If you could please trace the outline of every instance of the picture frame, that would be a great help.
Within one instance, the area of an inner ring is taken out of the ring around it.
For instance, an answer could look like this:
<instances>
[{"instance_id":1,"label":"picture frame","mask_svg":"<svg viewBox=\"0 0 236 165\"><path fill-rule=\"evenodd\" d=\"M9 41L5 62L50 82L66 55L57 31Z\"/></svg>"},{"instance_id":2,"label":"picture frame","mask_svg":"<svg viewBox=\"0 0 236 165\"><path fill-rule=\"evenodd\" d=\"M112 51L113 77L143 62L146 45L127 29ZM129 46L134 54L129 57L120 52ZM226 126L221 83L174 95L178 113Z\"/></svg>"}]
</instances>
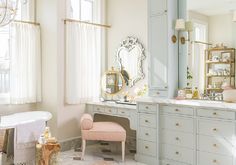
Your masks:
<instances>
[{"instance_id":1,"label":"picture frame","mask_svg":"<svg viewBox=\"0 0 236 165\"><path fill-rule=\"evenodd\" d=\"M222 52L221 54L221 58L223 62L230 62L231 60L231 52Z\"/></svg>"}]
</instances>

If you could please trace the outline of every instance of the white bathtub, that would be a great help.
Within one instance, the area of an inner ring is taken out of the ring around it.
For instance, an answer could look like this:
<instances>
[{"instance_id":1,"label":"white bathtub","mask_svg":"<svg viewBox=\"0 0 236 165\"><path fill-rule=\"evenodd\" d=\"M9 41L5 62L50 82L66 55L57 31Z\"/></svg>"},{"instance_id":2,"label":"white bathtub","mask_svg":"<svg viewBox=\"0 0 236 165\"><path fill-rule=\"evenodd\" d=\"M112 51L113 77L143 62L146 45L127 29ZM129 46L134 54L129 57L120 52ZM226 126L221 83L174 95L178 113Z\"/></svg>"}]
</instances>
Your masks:
<instances>
[{"instance_id":1,"label":"white bathtub","mask_svg":"<svg viewBox=\"0 0 236 165\"><path fill-rule=\"evenodd\" d=\"M16 113L12 115L5 116L1 116L0 125L0 129L7 129L14 128L21 123L34 122L32 121L42 120L46 122L50 120L52 118L52 114L50 112L40 111L31 111L33 112L28 112Z\"/></svg>"}]
</instances>

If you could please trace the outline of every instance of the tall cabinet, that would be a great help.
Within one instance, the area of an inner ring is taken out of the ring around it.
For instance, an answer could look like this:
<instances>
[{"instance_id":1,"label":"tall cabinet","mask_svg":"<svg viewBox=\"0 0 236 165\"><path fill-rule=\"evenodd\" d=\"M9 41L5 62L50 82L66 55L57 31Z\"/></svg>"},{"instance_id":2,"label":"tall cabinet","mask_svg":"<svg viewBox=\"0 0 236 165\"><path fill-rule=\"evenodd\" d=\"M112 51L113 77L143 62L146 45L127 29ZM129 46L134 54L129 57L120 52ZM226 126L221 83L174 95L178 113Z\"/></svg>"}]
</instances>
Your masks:
<instances>
[{"instance_id":1,"label":"tall cabinet","mask_svg":"<svg viewBox=\"0 0 236 165\"><path fill-rule=\"evenodd\" d=\"M174 23L177 18L178 14L178 0L148 0L148 23L149 59L149 96L155 97L159 97L170 98L174 96L178 87L178 43L172 43L171 39L174 34L175 36Z\"/></svg>"}]
</instances>

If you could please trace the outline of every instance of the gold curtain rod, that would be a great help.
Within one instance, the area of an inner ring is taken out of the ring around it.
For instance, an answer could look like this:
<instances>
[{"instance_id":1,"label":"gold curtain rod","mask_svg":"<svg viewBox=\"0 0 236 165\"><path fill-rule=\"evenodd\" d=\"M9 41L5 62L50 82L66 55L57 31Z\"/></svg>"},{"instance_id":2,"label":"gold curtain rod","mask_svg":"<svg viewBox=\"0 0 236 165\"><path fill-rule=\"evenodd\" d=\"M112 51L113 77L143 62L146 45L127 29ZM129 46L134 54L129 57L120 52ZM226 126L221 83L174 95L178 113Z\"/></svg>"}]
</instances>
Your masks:
<instances>
[{"instance_id":1,"label":"gold curtain rod","mask_svg":"<svg viewBox=\"0 0 236 165\"><path fill-rule=\"evenodd\" d=\"M14 20L13 22L19 23L23 23L35 25L40 26L40 23L39 23L28 21Z\"/></svg>"},{"instance_id":2,"label":"gold curtain rod","mask_svg":"<svg viewBox=\"0 0 236 165\"><path fill-rule=\"evenodd\" d=\"M205 42L199 41L193 41L191 42L202 44L209 45L213 45L213 44Z\"/></svg>"},{"instance_id":3,"label":"gold curtain rod","mask_svg":"<svg viewBox=\"0 0 236 165\"><path fill-rule=\"evenodd\" d=\"M65 19L64 22L65 25L67 21L68 22L74 22L87 24L101 27L110 28L112 27L109 25L107 25L95 23L85 21L70 19Z\"/></svg>"}]
</instances>

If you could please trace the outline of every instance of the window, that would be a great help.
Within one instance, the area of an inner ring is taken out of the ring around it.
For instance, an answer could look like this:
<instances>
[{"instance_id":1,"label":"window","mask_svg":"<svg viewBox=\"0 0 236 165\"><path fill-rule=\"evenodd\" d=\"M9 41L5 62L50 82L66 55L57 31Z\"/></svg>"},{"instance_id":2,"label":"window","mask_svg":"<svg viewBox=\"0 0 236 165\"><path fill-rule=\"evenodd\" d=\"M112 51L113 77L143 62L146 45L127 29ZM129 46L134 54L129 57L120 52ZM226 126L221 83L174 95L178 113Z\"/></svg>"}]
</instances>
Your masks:
<instances>
[{"instance_id":1,"label":"window","mask_svg":"<svg viewBox=\"0 0 236 165\"><path fill-rule=\"evenodd\" d=\"M66 23L66 72L65 85L66 83L65 102L68 104L78 104L83 103L87 101L99 98L100 92L100 84L101 72L103 64L102 58L104 43L104 35L105 33L103 28L89 24L73 21L71 21ZM69 0L67 5L67 18L84 21L88 22L101 23L102 4L102 0Z\"/></svg>"},{"instance_id":2,"label":"window","mask_svg":"<svg viewBox=\"0 0 236 165\"><path fill-rule=\"evenodd\" d=\"M8 26L0 27L0 43L1 47L0 52L0 104L5 102L6 99L9 98L10 84L10 25L6 25ZM34 0L25 0L23 1L19 1L18 7L17 14L15 18L17 20L29 20L34 21Z\"/></svg>"},{"instance_id":3,"label":"window","mask_svg":"<svg viewBox=\"0 0 236 165\"><path fill-rule=\"evenodd\" d=\"M94 16L95 0L70 0L68 6L68 8L67 17L72 19L76 19L80 20L87 21L91 22L94 21Z\"/></svg>"}]
</instances>

